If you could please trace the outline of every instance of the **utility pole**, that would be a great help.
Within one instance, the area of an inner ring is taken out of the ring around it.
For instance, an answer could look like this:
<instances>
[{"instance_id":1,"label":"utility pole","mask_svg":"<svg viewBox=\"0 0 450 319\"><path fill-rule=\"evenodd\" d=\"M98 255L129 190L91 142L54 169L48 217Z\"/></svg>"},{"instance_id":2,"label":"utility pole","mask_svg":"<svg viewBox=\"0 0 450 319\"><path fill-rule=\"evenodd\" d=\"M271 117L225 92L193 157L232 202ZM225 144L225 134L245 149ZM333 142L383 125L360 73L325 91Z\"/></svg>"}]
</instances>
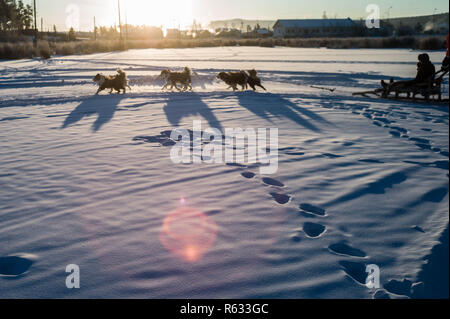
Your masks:
<instances>
[{"instance_id":1,"label":"utility pole","mask_svg":"<svg viewBox=\"0 0 450 319\"><path fill-rule=\"evenodd\" d=\"M36 5L36 0L33 0L34 14L34 46L37 47L38 32L37 27L37 22Z\"/></svg>"},{"instance_id":2,"label":"utility pole","mask_svg":"<svg viewBox=\"0 0 450 319\"><path fill-rule=\"evenodd\" d=\"M120 4L120 0L118 0L118 15L119 21L120 37L121 42L122 40L122 28L121 19Z\"/></svg>"},{"instance_id":3,"label":"utility pole","mask_svg":"<svg viewBox=\"0 0 450 319\"><path fill-rule=\"evenodd\" d=\"M41 33L44 33L43 24L43 17L41 17Z\"/></svg>"},{"instance_id":4,"label":"utility pole","mask_svg":"<svg viewBox=\"0 0 450 319\"><path fill-rule=\"evenodd\" d=\"M128 20L127 16L128 16L127 10L126 9L125 24L125 39L127 43L128 41Z\"/></svg>"},{"instance_id":5,"label":"utility pole","mask_svg":"<svg viewBox=\"0 0 450 319\"><path fill-rule=\"evenodd\" d=\"M390 20L390 15L391 11L393 8L393 6L391 6L388 8L387 15L387 22L391 21Z\"/></svg>"}]
</instances>

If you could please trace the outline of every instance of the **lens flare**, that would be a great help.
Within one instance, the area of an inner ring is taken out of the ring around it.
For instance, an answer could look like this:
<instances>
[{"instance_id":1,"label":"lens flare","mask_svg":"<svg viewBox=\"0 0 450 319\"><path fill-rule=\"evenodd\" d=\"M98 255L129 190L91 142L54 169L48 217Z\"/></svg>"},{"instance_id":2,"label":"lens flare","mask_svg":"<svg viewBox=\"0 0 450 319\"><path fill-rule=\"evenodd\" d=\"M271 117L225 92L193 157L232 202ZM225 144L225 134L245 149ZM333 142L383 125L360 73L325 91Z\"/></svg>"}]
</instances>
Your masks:
<instances>
[{"instance_id":1,"label":"lens flare","mask_svg":"<svg viewBox=\"0 0 450 319\"><path fill-rule=\"evenodd\" d=\"M217 226L214 221L202 212L192 208L186 207L181 207L171 213L164 219L160 235L160 240L164 247L180 259L187 262L193 263L199 261L204 255L211 248L215 241L217 236Z\"/></svg>"}]
</instances>

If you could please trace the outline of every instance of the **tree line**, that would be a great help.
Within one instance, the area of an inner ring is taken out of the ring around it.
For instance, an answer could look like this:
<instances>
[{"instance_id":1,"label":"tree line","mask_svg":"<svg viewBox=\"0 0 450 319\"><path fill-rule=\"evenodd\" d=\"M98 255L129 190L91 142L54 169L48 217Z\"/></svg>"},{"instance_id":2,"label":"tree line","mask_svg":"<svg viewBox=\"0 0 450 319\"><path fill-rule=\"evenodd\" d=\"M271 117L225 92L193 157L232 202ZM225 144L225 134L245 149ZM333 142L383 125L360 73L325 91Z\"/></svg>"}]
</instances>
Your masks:
<instances>
[{"instance_id":1,"label":"tree line","mask_svg":"<svg viewBox=\"0 0 450 319\"><path fill-rule=\"evenodd\" d=\"M22 33L28 30L32 30L33 26L33 9L31 5L25 5L22 0L17 1L13 0L0 0L0 31L5 32L13 32Z\"/></svg>"}]
</instances>

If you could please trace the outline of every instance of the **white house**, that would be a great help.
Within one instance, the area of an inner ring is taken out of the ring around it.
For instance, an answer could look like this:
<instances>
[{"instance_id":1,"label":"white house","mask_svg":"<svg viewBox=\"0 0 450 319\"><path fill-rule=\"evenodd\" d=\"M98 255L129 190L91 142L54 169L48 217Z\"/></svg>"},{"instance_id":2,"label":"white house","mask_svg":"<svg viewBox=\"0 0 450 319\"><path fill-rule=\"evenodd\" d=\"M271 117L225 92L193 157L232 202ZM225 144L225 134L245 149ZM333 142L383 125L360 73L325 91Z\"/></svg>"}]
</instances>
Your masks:
<instances>
[{"instance_id":1,"label":"white house","mask_svg":"<svg viewBox=\"0 0 450 319\"><path fill-rule=\"evenodd\" d=\"M344 36L351 35L355 30L356 24L349 18L345 19L310 19L288 20L278 20L273 27L274 31L274 37L310 37L333 36Z\"/></svg>"}]
</instances>

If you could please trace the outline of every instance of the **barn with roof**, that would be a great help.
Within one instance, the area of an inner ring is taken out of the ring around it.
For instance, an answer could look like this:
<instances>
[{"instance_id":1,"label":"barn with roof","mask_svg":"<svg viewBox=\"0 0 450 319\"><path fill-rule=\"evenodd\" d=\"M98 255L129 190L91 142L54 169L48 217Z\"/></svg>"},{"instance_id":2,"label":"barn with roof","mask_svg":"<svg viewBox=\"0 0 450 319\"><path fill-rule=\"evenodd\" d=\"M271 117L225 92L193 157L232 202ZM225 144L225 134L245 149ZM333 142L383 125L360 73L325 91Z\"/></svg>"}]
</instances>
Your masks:
<instances>
[{"instance_id":1,"label":"barn with roof","mask_svg":"<svg viewBox=\"0 0 450 319\"><path fill-rule=\"evenodd\" d=\"M310 19L288 20L278 20L273 27L274 33L274 37L290 38L299 37L310 37L349 36L354 34L357 24L349 18L345 19Z\"/></svg>"}]
</instances>

